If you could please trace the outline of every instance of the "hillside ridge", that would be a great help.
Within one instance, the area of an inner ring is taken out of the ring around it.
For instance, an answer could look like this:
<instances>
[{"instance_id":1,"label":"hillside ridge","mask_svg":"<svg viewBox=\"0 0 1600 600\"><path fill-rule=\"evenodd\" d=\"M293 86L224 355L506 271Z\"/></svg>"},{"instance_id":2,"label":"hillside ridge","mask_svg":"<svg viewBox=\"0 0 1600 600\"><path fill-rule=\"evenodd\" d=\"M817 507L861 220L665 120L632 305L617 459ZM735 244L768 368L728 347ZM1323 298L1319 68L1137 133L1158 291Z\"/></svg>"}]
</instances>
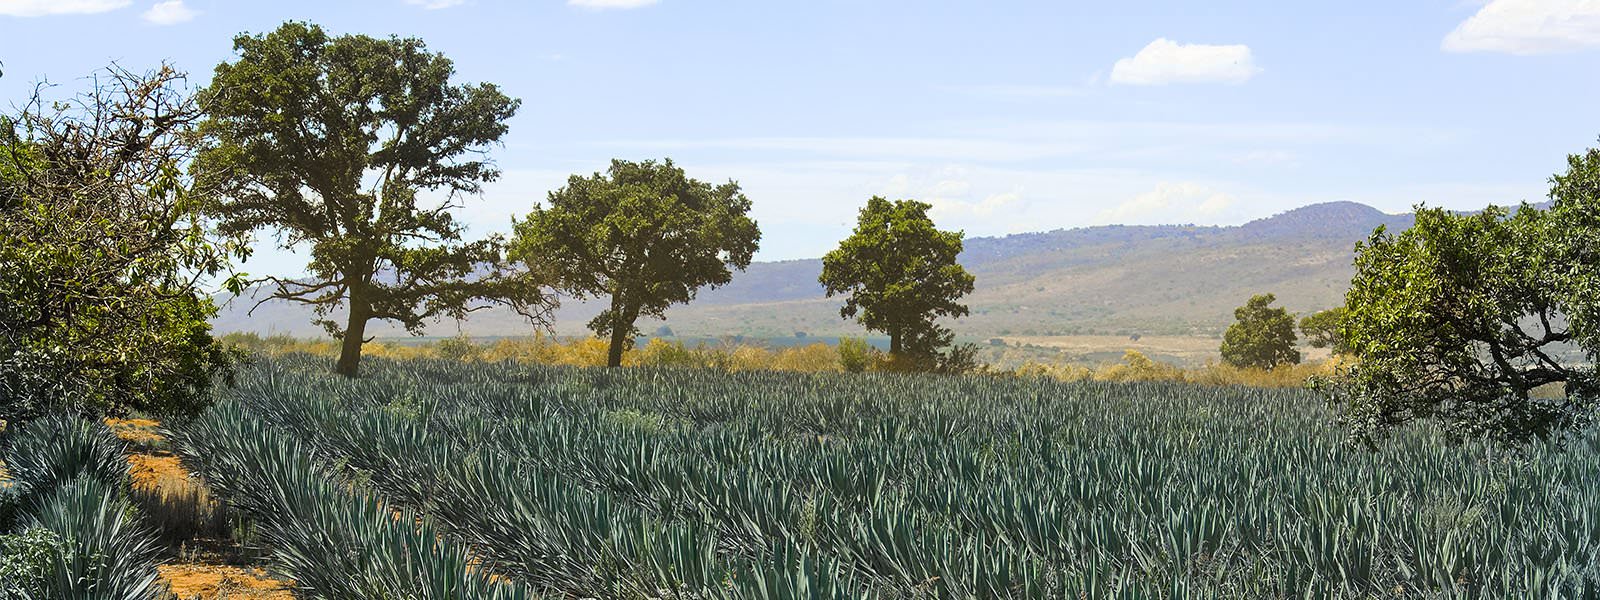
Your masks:
<instances>
[{"instance_id":1,"label":"hillside ridge","mask_svg":"<svg viewBox=\"0 0 1600 600\"><path fill-rule=\"evenodd\" d=\"M1252 294L1273 291L1290 310L1307 311L1338 305L1350 276L1354 245L1381 225L1400 230L1411 224L1411 214L1390 214L1354 201L1311 204L1235 226L1159 225L1103 225L967 239L960 261L977 277L977 289L967 300L973 314L951 324L962 338L1094 334L1217 335L1231 319L1231 310ZM861 329L839 317L840 298L826 298L817 278L821 270L820 258L756 262L722 288L703 290L692 304L670 308L664 323L680 335L780 337L796 335L860 335ZM219 332L249 331L321 337L305 308L274 301L263 304L251 318L243 313L255 302L233 302L213 321ZM442 322L427 329L430 335L497 336L531 334L534 329L510 312L496 309L473 313L465 323ZM578 335L602 303L567 301L557 315L556 332ZM374 333L380 336L404 336L398 327L379 326ZM640 322L641 329L650 333L663 322Z\"/></svg>"}]
</instances>

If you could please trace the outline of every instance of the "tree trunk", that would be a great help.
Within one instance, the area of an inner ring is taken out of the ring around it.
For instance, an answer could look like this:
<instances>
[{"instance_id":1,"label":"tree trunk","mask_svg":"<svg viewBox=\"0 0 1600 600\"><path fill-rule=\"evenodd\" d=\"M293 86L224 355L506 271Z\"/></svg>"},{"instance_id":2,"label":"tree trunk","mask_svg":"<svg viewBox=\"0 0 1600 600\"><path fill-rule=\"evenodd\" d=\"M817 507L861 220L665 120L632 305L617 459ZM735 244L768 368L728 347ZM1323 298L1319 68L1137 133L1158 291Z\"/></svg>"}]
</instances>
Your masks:
<instances>
[{"instance_id":1,"label":"tree trunk","mask_svg":"<svg viewBox=\"0 0 1600 600\"><path fill-rule=\"evenodd\" d=\"M632 329L632 319L625 308L619 294L613 292L612 297L611 312L612 316L610 345L608 351L607 364L608 368L620 367L628 335Z\"/></svg>"},{"instance_id":2,"label":"tree trunk","mask_svg":"<svg viewBox=\"0 0 1600 600\"><path fill-rule=\"evenodd\" d=\"M898 358L902 351L901 340L901 335L898 327L890 329L888 332L890 337L890 350L889 352L891 357Z\"/></svg>"},{"instance_id":3,"label":"tree trunk","mask_svg":"<svg viewBox=\"0 0 1600 600\"><path fill-rule=\"evenodd\" d=\"M350 303L350 313L343 337L340 356L335 367L335 374L353 378L358 375L360 359L365 336L365 327L369 319L366 308L357 302L353 296Z\"/></svg>"}]
</instances>

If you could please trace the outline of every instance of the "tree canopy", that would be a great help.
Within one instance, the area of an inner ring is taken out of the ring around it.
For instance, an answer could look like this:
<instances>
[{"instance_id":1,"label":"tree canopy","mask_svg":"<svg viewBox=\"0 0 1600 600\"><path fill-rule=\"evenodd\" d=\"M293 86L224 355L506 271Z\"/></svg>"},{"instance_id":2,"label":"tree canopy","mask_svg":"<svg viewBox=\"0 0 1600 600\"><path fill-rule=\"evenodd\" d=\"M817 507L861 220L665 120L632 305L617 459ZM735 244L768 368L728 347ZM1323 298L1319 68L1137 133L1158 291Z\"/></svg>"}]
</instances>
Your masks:
<instances>
[{"instance_id":1,"label":"tree canopy","mask_svg":"<svg viewBox=\"0 0 1600 600\"><path fill-rule=\"evenodd\" d=\"M131 409L164 415L191 415L207 405L215 376L228 372L233 358L212 338L207 320L216 311L202 284L238 285L228 272L229 261L244 254L239 241L214 237L200 209L209 191L195 186L180 170L194 154L190 136L201 116L181 74L168 67L141 74L113 66L95 75L91 90L63 102L46 101L38 90L16 115L0 117L0 420L24 420L59 407L90 416L126 414Z\"/></svg>"},{"instance_id":2,"label":"tree canopy","mask_svg":"<svg viewBox=\"0 0 1600 600\"><path fill-rule=\"evenodd\" d=\"M609 296L609 306L588 324L595 333L610 338L608 366L620 366L623 353L638 335L635 323L640 316L663 317L668 306L692 300L700 288L728 284L734 269L742 270L750 264L761 237L757 223L748 216L751 204L736 182L713 185L690 178L669 159L659 162L613 160L607 171L586 177L574 175L562 189L549 193L547 206L536 206L526 219L516 222L511 257L550 277L559 288L579 298Z\"/></svg>"},{"instance_id":3,"label":"tree canopy","mask_svg":"<svg viewBox=\"0 0 1600 600\"><path fill-rule=\"evenodd\" d=\"M1274 294L1268 293L1254 296L1245 305L1235 309L1236 322L1226 330L1221 348L1221 354L1224 361L1233 366L1269 369L1286 364L1299 364L1302 355L1296 348L1295 320L1288 310L1269 306L1277 300Z\"/></svg>"},{"instance_id":4,"label":"tree canopy","mask_svg":"<svg viewBox=\"0 0 1600 600\"><path fill-rule=\"evenodd\" d=\"M1512 444L1558 436L1589 422L1600 385L1594 364L1600 353L1600 150L1569 156L1568 171L1551 179L1549 211L1525 204L1513 211L1494 206L1475 214L1459 214L1436 208L1418 207L1415 225L1399 234L1380 229L1357 248L1356 275L1347 296L1343 335L1357 362L1344 379L1328 385L1332 400L1342 408L1353 437L1370 443L1391 427L1420 419L1438 423L1456 439L1485 438Z\"/></svg>"},{"instance_id":5,"label":"tree canopy","mask_svg":"<svg viewBox=\"0 0 1600 600\"><path fill-rule=\"evenodd\" d=\"M1341 331L1345 311L1344 307L1340 306L1316 312L1301 319L1299 323L1300 332L1306 339L1309 345L1314 348L1329 348L1336 354L1348 354L1348 348L1344 341Z\"/></svg>"},{"instance_id":6,"label":"tree canopy","mask_svg":"<svg viewBox=\"0 0 1600 600\"><path fill-rule=\"evenodd\" d=\"M954 339L949 329L936 323L939 317L959 317L968 314L968 308L958 300L973 290L975 279L956 261L963 248L963 232L938 230L927 213L931 205L913 200L890 201L875 195L859 213L858 222L851 236L824 256L820 279L828 297L847 295L840 316L855 319L868 329L889 334L891 357L921 361L931 360Z\"/></svg>"},{"instance_id":7,"label":"tree canopy","mask_svg":"<svg viewBox=\"0 0 1600 600\"><path fill-rule=\"evenodd\" d=\"M199 178L224 194L212 208L225 235L273 230L281 247L309 246L309 278L266 278L269 297L310 305L325 317L342 306L348 309L343 324L327 318L320 323L343 344L336 372L355 376L369 320L393 320L414 333L441 315L458 318L490 301L503 301L538 321L546 316L551 303L527 274L503 270L499 238L463 242L464 227L451 214L464 194L474 194L499 174L483 153L502 138L519 104L491 84L453 84L454 64L415 38L331 37L316 25L289 21L271 33L235 37L236 60L218 65L211 85L199 98L208 118L200 127L207 145L196 161Z\"/></svg>"}]
</instances>

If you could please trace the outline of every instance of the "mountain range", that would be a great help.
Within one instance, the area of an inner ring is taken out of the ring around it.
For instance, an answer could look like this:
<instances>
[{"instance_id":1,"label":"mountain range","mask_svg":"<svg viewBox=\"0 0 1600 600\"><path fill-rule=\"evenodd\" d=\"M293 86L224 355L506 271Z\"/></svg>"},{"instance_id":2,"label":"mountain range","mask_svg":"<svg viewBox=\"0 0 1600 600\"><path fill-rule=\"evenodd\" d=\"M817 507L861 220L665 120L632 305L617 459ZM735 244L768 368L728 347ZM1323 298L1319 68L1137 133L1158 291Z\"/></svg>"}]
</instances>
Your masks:
<instances>
[{"instance_id":1,"label":"mountain range","mask_svg":"<svg viewBox=\"0 0 1600 600\"><path fill-rule=\"evenodd\" d=\"M1396 231L1411 226L1412 214L1388 214L1356 202L1334 202L1307 206L1237 226L1100 226L967 239L959 261L976 277L976 291L966 298L972 314L949 323L960 338L977 340L1012 337L1099 335L1217 336L1233 320L1232 311L1255 293L1272 292L1289 310L1304 313L1338 305L1352 274L1354 246L1381 225ZM826 298L818 281L821 259L756 262L721 288L703 290L694 302L669 309L666 320L639 323L646 334L666 325L679 337L746 336L760 338L861 335L861 328L839 317L840 298ZM247 315L253 301L227 302L213 323L217 331L271 333L305 336L323 336L308 308L271 300ZM506 309L475 311L466 322L443 321L429 328L428 335L512 336L533 334L533 327ZM557 334L579 334L603 303L568 301L556 314ZM404 336L399 328L386 325L368 328L376 336Z\"/></svg>"}]
</instances>

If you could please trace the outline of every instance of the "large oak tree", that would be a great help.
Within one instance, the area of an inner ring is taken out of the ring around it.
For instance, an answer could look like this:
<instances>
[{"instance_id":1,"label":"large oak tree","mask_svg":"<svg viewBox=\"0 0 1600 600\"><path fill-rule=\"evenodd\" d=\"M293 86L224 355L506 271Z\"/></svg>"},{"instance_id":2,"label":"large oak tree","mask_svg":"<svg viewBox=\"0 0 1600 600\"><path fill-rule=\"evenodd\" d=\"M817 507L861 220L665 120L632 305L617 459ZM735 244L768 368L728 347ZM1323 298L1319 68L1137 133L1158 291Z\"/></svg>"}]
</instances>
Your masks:
<instances>
[{"instance_id":1,"label":"large oak tree","mask_svg":"<svg viewBox=\"0 0 1600 600\"><path fill-rule=\"evenodd\" d=\"M511 257L552 278L560 289L579 298L609 296L609 306L588 324L597 334L609 337L608 366L620 366L623 354L638 334L635 324L640 315L661 318L669 305L691 301L699 289L729 283L733 269L744 270L749 264L761 238L757 223L747 216L752 204L735 181L715 185L691 179L669 159L662 162L613 160L606 173L571 177L566 186L548 195L548 206L536 206L526 219L516 223Z\"/></svg>"},{"instance_id":2,"label":"large oak tree","mask_svg":"<svg viewBox=\"0 0 1600 600\"><path fill-rule=\"evenodd\" d=\"M1595 363L1600 356L1600 149L1569 157L1567 173L1552 177L1548 211L1525 204L1513 212L1496 206L1472 215L1419 206L1415 225L1399 234L1380 229L1357 248L1356 275L1349 290L1340 334L1356 363L1345 378L1328 387L1356 438L1369 443L1392 426L1417 420L1436 422L1457 439L1486 438L1512 444L1562 435L1590 421L1600 389Z\"/></svg>"},{"instance_id":3,"label":"large oak tree","mask_svg":"<svg viewBox=\"0 0 1600 600\"><path fill-rule=\"evenodd\" d=\"M351 35L332 37L315 25L290 21L267 35L240 35L233 40L238 59L218 65L212 84L199 97L208 119L201 127L207 146L197 160L200 178L226 194L213 209L225 234L272 230L282 248L309 247L308 278L267 277L270 297L311 305L324 317L343 305L348 311L344 322L320 321L343 344L335 372L356 375L369 320L394 320L416 334L430 320L443 316L459 317L491 300L505 300L524 314L539 318L549 307L537 286L499 269L501 248L497 238L463 242L463 227L451 215L463 195L475 194L499 175L484 152L500 140L519 104L491 84L455 84L452 61L428 51L421 40ZM418 194L432 192L445 200L426 201Z\"/></svg>"},{"instance_id":4,"label":"large oak tree","mask_svg":"<svg viewBox=\"0 0 1600 600\"><path fill-rule=\"evenodd\" d=\"M839 294L848 295L840 316L857 319L864 327L890 335L890 357L926 362L954 340L952 332L937 323L939 317L958 317L968 314L968 308L958 300L973 291L975 279L956 261L963 247L963 232L938 230L927 213L931 205L913 200L892 201L874 196L861 211L853 234L824 256L820 279L829 297Z\"/></svg>"}]
</instances>

